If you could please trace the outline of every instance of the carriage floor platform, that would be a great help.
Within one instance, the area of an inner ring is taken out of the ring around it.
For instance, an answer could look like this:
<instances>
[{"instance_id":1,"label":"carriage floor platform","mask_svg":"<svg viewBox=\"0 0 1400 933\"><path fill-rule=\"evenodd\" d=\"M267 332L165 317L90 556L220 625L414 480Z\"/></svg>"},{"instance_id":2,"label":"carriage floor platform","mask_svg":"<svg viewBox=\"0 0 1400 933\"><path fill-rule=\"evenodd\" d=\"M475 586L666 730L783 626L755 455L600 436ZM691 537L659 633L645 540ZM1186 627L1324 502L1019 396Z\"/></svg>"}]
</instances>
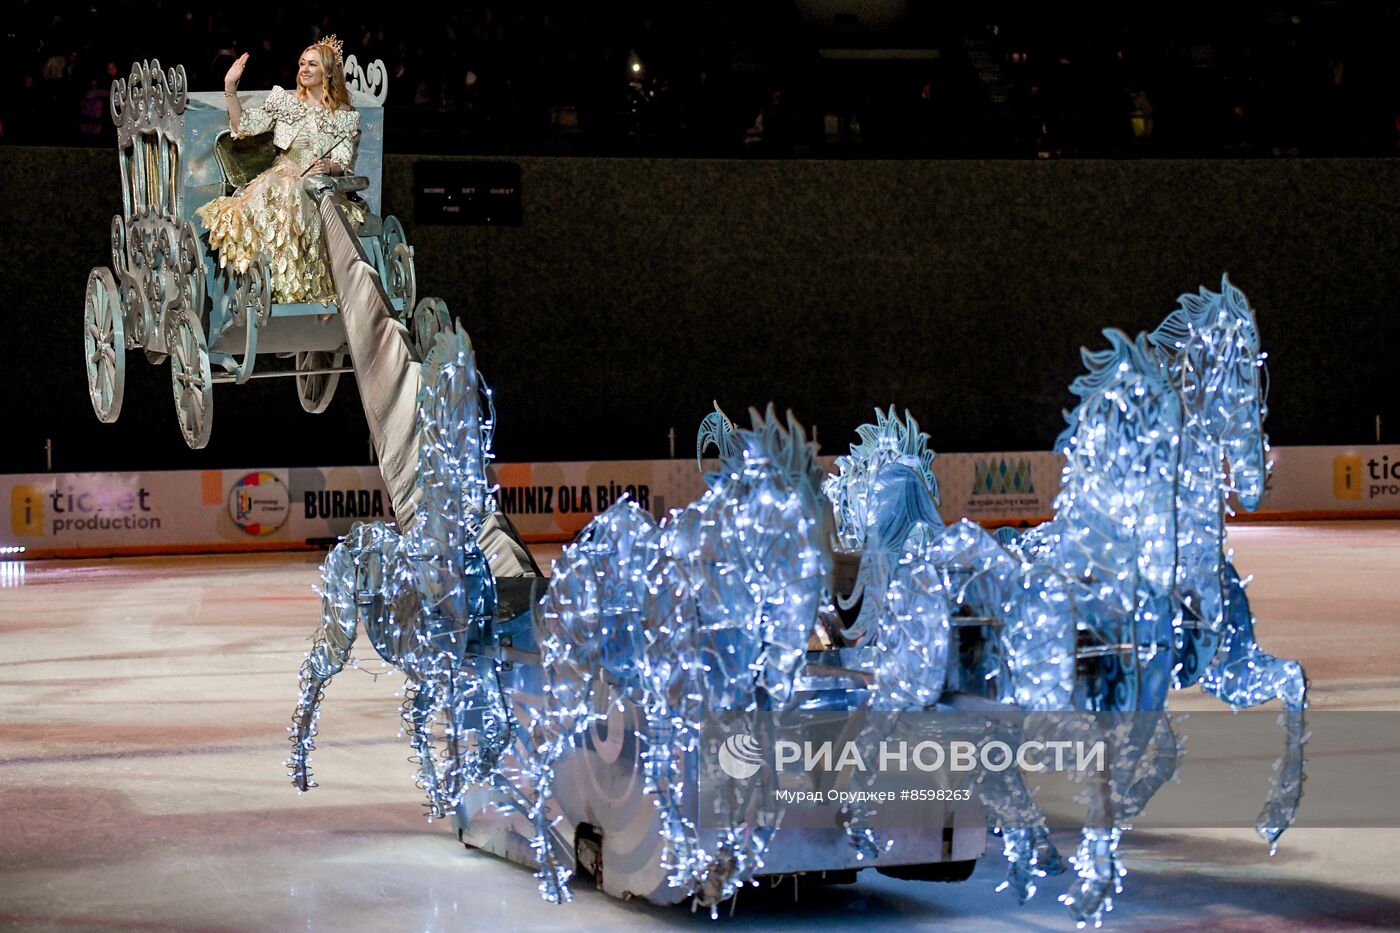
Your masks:
<instances>
[{"instance_id":1,"label":"carriage floor platform","mask_svg":"<svg viewBox=\"0 0 1400 933\"><path fill-rule=\"evenodd\" d=\"M529 871L459 845L446 821L426 824L406 741L398 736L398 678L348 670L329 688L314 765L321 787L299 798L285 777L286 731L297 695L297 671L319 614L312 590L321 554L0 564L0 925L45 929L198 930L716 929L704 914L617 901L576 884L576 902L559 908L541 902ZM1400 921L1394 866L1400 859L1400 830L1292 830L1273 859L1251 830L1131 831L1124 843L1128 890L1109 919L1109 929L1225 928L1233 930L1394 928ZM1314 710L1400 709L1400 522L1234 526L1230 535L1240 569L1256 578L1249 591L1264 648L1305 663ZM855 885L800 890L746 891L724 929L899 927L946 930L1073 930L1056 897L1067 881L1052 878L1026 907L993 890L1002 877L1001 859L989 856L966 884L906 882L864 871ZM1171 697L1173 710L1219 708L1193 689ZM365 671L381 669L370 648L361 645ZM536 548L543 564L559 550Z\"/></svg>"}]
</instances>

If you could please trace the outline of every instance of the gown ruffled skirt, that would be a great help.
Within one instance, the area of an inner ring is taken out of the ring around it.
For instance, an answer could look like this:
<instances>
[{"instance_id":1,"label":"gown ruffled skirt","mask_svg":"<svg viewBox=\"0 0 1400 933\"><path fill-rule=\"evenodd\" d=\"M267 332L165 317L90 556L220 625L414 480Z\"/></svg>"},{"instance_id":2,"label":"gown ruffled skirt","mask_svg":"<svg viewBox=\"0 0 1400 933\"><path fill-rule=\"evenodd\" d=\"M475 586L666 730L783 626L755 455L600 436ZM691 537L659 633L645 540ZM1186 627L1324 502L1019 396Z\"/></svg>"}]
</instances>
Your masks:
<instances>
[{"instance_id":1,"label":"gown ruffled skirt","mask_svg":"<svg viewBox=\"0 0 1400 933\"><path fill-rule=\"evenodd\" d=\"M273 303L313 302L327 305L336 298L317 205L302 187L304 167L289 151L278 156L271 167L231 196L215 198L194 211L209 231L209 244L217 252L220 268L231 267L245 273L259 252L268 254ZM350 220L356 226L364 221L363 208L343 200Z\"/></svg>"}]
</instances>

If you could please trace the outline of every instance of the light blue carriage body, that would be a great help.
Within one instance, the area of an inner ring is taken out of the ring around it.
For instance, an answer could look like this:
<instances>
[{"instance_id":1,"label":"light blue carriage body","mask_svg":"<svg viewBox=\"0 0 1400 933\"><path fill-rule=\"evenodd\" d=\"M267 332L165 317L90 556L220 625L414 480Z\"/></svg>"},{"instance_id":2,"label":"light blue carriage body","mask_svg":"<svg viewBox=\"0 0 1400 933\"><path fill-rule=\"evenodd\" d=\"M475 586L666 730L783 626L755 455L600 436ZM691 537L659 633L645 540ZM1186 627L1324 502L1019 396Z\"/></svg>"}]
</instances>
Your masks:
<instances>
[{"instance_id":1,"label":"light blue carriage body","mask_svg":"<svg viewBox=\"0 0 1400 933\"><path fill-rule=\"evenodd\" d=\"M155 61L134 63L130 75L113 83L111 114L117 126L122 184L122 212L111 220L111 268L97 267L90 272L85 300L85 354L90 398L99 420L113 423L121 413L126 350L142 349L152 363L171 361L173 397L182 434L191 448L206 446L212 427L212 385L268 377L295 377L302 407L312 413L325 410L347 365L346 329L334 303L273 304L267 256L260 256L245 273L220 268L195 210L231 190L215 146L229 126L223 93L189 93L183 67L164 69ZM394 311L407 322L416 313L413 257L397 218L381 217L385 81L381 63L370 64L373 86L353 58L345 63L362 126L353 176L330 180L312 177L308 184L334 184L340 191L360 191L368 214L359 235L362 251L384 281ZM418 316L435 331L447 315L437 300L426 301ZM244 107L260 106L267 91L240 94ZM279 358L296 360L293 367L268 363Z\"/></svg>"}]
</instances>

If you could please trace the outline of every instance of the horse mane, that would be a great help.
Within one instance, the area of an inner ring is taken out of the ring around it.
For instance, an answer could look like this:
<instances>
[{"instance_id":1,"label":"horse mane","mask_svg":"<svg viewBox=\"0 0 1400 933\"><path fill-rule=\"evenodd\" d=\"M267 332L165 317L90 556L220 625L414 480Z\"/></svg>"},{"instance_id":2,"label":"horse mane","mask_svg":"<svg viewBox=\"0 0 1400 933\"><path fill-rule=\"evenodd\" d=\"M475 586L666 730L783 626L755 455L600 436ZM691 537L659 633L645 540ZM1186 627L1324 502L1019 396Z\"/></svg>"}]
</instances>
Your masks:
<instances>
[{"instance_id":1,"label":"horse mane","mask_svg":"<svg viewBox=\"0 0 1400 933\"><path fill-rule=\"evenodd\" d=\"M857 427L858 443L851 445L849 454L836 458L837 474L845 474L861 463L869 462L881 451L892 452L897 461L911 460L917 464L915 471L923 480L934 503L939 505L940 499L937 481L931 468L935 455L928 445L929 435L920 430L917 422L907 408L902 421L896 413L895 407L891 405L887 414L879 409L875 409L875 424L867 423Z\"/></svg>"},{"instance_id":2,"label":"horse mane","mask_svg":"<svg viewBox=\"0 0 1400 933\"><path fill-rule=\"evenodd\" d=\"M1197 294L1184 293L1178 297L1178 307L1169 314L1148 337L1151 345L1170 356L1174 356L1187 345L1192 334L1213 328L1220 323L1219 317L1222 312L1226 315L1226 327L1235 326L1250 336L1252 353L1258 354L1258 331L1254 312L1243 292L1231 283L1226 273L1222 278L1220 291L1213 291L1202 285Z\"/></svg>"},{"instance_id":3,"label":"horse mane","mask_svg":"<svg viewBox=\"0 0 1400 933\"><path fill-rule=\"evenodd\" d=\"M752 427L738 432L744 458L748 461L766 460L782 472L790 484L818 500L822 499L820 488L825 472L817 461L818 444L808 440L804 429L790 410L786 414L786 426L777 416L775 406L770 402L762 414L755 407L749 410Z\"/></svg>"},{"instance_id":4,"label":"horse mane","mask_svg":"<svg viewBox=\"0 0 1400 933\"><path fill-rule=\"evenodd\" d=\"M696 467L703 472L703 458L709 447L714 446L717 450L720 463L719 474L724 475L730 473L742 462L742 447L737 430L731 421L718 405L717 401L713 401L714 410L702 419L697 433L696 444Z\"/></svg>"},{"instance_id":5,"label":"horse mane","mask_svg":"<svg viewBox=\"0 0 1400 933\"><path fill-rule=\"evenodd\" d=\"M1088 371L1074 379L1068 390L1081 400L1074 410L1063 412L1067 424L1055 442L1055 450L1065 450L1081 423L1081 414L1085 402L1112 385L1124 384L1141 379L1165 380L1161 365L1152 350L1148 335L1141 332L1135 340L1119 329L1108 328L1101 331L1111 344L1108 348L1095 351L1082 346L1081 357Z\"/></svg>"},{"instance_id":6,"label":"horse mane","mask_svg":"<svg viewBox=\"0 0 1400 933\"><path fill-rule=\"evenodd\" d=\"M697 434L697 467L703 469L702 460L709 446L715 447L719 457L718 477L731 475L741 470L746 460L765 460L775 465L794 486L808 485L819 491L825 472L816 459L818 444L807 440L805 429L789 410L786 415L786 426L777 416L775 406L770 402L762 415L755 407L749 409L752 426L747 429L738 429L715 402L714 409L702 421Z\"/></svg>"},{"instance_id":7,"label":"horse mane","mask_svg":"<svg viewBox=\"0 0 1400 933\"><path fill-rule=\"evenodd\" d=\"M459 321L452 330L439 333L421 365L421 382L417 400L419 422L422 427L422 440L419 451L418 490L424 504L441 499L445 489L456 489L467 512L479 515L494 510L493 490L486 473L494 427L494 411L490 392L477 370L471 340Z\"/></svg>"},{"instance_id":8,"label":"horse mane","mask_svg":"<svg viewBox=\"0 0 1400 933\"><path fill-rule=\"evenodd\" d=\"M1081 348L1081 357L1088 371L1078 377L1070 384L1069 391L1082 400L1130 374L1160 375L1159 367L1147 341L1147 334L1140 333L1135 341L1117 328L1106 328L1102 332L1111 345L1106 349L1094 351L1085 347Z\"/></svg>"}]
</instances>

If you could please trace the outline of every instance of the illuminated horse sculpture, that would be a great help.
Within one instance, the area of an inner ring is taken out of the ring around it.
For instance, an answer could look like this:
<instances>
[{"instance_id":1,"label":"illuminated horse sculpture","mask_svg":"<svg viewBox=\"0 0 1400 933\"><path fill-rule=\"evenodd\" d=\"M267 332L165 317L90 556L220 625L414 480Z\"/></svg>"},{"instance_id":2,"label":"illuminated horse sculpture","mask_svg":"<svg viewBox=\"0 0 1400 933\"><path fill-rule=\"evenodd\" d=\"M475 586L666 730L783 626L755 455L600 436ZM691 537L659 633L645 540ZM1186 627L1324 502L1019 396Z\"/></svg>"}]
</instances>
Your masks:
<instances>
[{"instance_id":1,"label":"illuminated horse sculpture","mask_svg":"<svg viewBox=\"0 0 1400 933\"><path fill-rule=\"evenodd\" d=\"M1256 827L1272 848L1295 818L1302 788L1306 679L1299 662L1272 657L1258 647L1244 587L1225 550L1226 497L1234 492L1245 509L1254 510L1263 494L1268 444L1261 428L1265 417L1265 367L1254 313L1243 293L1223 277L1219 293L1206 289L1179 297L1179 305L1148 338L1164 360L1184 403L1185 413L1177 501L1179 554L1177 589L1184 613L1175 678L1179 688L1198 682L1204 691L1237 708L1255 706L1276 698L1285 704L1286 747Z\"/></svg>"},{"instance_id":2,"label":"illuminated horse sculpture","mask_svg":"<svg viewBox=\"0 0 1400 933\"><path fill-rule=\"evenodd\" d=\"M836 516L838 540L843 548L864 548L867 542L867 524L874 517L885 523L878 530L880 540L887 549L900 550L916 525L941 529L943 523L935 507L939 504L938 486L931 467L935 454L928 446L928 436L907 411L902 421L891 405L888 414L876 409L876 421L857 427L858 443L851 446L849 454L836 458L836 471L823 483L823 491L831 501Z\"/></svg>"},{"instance_id":3,"label":"illuminated horse sculpture","mask_svg":"<svg viewBox=\"0 0 1400 933\"><path fill-rule=\"evenodd\" d=\"M856 428L859 441L835 461L836 472L826 477L822 487L834 512L836 537L842 548L861 550L861 562L853 592L840 602L843 611L861 607L854 621L840 633L844 645L874 644L878 652L875 685L883 705L901 709L929 707L941 697L948 656L951 607L935 567L907 556L944 527L937 510L938 488L931 466L935 454L928 446L928 436L907 411L902 420L891 405L888 414L876 408L876 421Z\"/></svg>"},{"instance_id":4,"label":"illuminated horse sculpture","mask_svg":"<svg viewBox=\"0 0 1400 933\"><path fill-rule=\"evenodd\" d=\"M856 620L841 633L847 644L872 644L877 651L875 686L880 707L887 709L928 709L942 696L948 659L950 616L958 612L991 621L996 628L982 664L961 674L966 681L993 680L1008 695L1004 698L1029 711L1065 709L1070 705L1074 665L1075 624L1069 582L1055 571L1020 561L979 525L965 519L945 528L937 511L937 486L930 467L934 456L912 415L901 421L893 410L876 413L876 422L856 429L861 441L836 460L837 470L823 486L834 510L841 545L862 548L857 583L842 608L861 607ZM1037 878L1064 871L1043 819L1015 769L983 776L978 795L1001 832L1009 870L1005 884L1023 903L1035 892Z\"/></svg>"},{"instance_id":5,"label":"illuminated horse sculpture","mask_svg":"<svg viewBox=\"0 0 1400 933\"><path fill-rule=\"evenodd\" d=\"M1174 498L1176 549L1171 593L1174 622L1170 675L1174 689L1200 682L1202 689L1239 708L1278 699L1284 703L1285 747L1256 827L1272 848L1295 818L1302 790L1306 679L1298 662L1276 658L1259 649L1242 584L1224 549L1226 498L1233 491L1245 507L1253 510L1262 495L1266 466L1264 367L1254 314L1243 294L1224 278L1219 293L1206 289L1180 297L1179 305L1147 339L1181 401L1180 444L1172 474L1156 474ZM1176 769L1177 747L1167 719L1159 717L1149 742L1155 749L1148 768L1134 780L1122 781L1120 809L1136 813ZM1117 679L1115 685L1146 688L1136 707L1147 710L1162 707L1160 655L1154 655L1150 678ZM1044 552L1057 527L1054 523L1028 534L1018 546ZM1135 738L1126 751L1146 752L1147 745ZM1067 435L1077 430L1078 411L1071 415Z\"/></svg>"},{"instance_id":6,"label":"illuminated horse sculpture","mask_svg":"<svg viewBox=\"0 0 1400 933\"><path fill-rule=\"evenodd\" d=\"M1071 387L1086 401L1111 390L1120 405L1133 397L1162 398L1159 381L1166 380L1177 396L1177 415L1167 406L1138 407L1136 416L1104 422L1081 402L1059 443L1069 458L1055 520L1012 544L1025 555L1055 564L1087 585L1088 607L1110 586L1112 567L1096 567L1096 556L1108 553L1077 528L1073 513L1080 499L1107 515L1126 502L1116 481L1084 484L1072 497L1074 474L1097 475L1095 449L1148 452L1140 471L1143 508L1119 512L1143 538L1137 548L1138 606L1129 629L1118 626L1119 654L1113 651L1114 626L1102 626L1103 614L1090 607L1091 632L1098 628L1103 651L1094 676L1078 684L1076 705L1089 710L1164 710L1167 690L1200 680L1204 689L1240 707L1278 697L1286 703L1287 746L1257 828L1272 845L1293 820L1301 792L1305 681L1297 662L1277 660L1258 649L1242 588L1223 551L1225 496L1237 482L1241 503L1252 509L1262 496L1266 445L1263 433L1262 361L1253 314L1243 296L1225 280L1221 291L1182 296L1181 305L1151 336L1130 347L1124 337L1110 333L1113 350L1084 356L1092 372ZM1166 717L1133 718L1133 734L1117 746L1121 767L1114 772L1111 800L1100 811L1114 823L1137 812L1176 769L1176 743ZM1079 920L1098 922L1121 884L1116 852L1119 830L1115 827L1087 829L1077 860L1081 886L1063 898ZM1121 556L1129 543L1109 537L1105 541ZM1135 385L1130 396L1118 385L1123 375ZM1161 446L1171 438L1176 450Z\"/></svg>"},{"instance_id":7,"label":"illuminated horse sculpture","mask_svg":"<svg viewBox=\"0 0 1400 933\"><path fill-rule=\"evenodd\" d=\"M943 529L911 518L917 472L893 462L879 467L873 495L830 492L835 503L866 501L867 551L872 550L869 529L923 527L899 544L877 544L873 551L903 551L900 567L934 568L941 576L948 603L992 621L1000 657L995 667L1000 698L1027 712L1162 710L1169 685L1173 646L1176 531L1173 484L1182 418L1182 405L1143 336L1136 343L1117 331L1107 331L1109 350L1083 354L1090 370L1070 388L1081 400L1060 443L1068 456L1055 521L1035 531L1011 553L998 540L968 520ZM1156 785L1138 774L1161 717L1135 716L1128 735L1112 743L1111 770L1092 787L1091 812L1076 860L1078 879L1062 899L1079 921L1100 921L1122 874L1115 854L1122 820L1136 812ZM1042 819L1018 799L1016 782L1009 782L984 799L1003 830L1009 885L1022 900L1034 894L1036 878L1062 870ZM866 601L889 584L874 570L862 581ZM851 466L837 481L859 486L872 471ZM864 442L860 455L875 458L882 445ZM879 628L857 621L852 633L859 637ZM890 448L900 432L885 431Z\"/></svg>"},{"instance_id":8,"label":"illuminated horse sculpture","mask_svg":"<svg viewBox=\"0 0 1400 933\"><path fill-rule=\"evenodd\" d=\"M1254 318L1243 296L1226 281L1220 291L1183 296L1180 308L1147 340L1109 331L1110 350L1084 354L1090 372L1071 387L1081 400L1058 444L1069 458L1055 520L1023 537L1001 536L1016 554L1051 574L984 594L962 590L950 574L947 589L954 605L983 607L973 611L1014 621L1000 631L1002 696L1025 710L1163 711L1168 689L1200 680L1204 689L1241 706L1280 697L1288 707L1288 743L1258 827L1271 844L1292 821L1301 791L1304 681L1297 663L1275 659L1258 649L1239 580L1223 554L1225 496L1234 481L1247 508L1257 503L1265 473L1260 356ZM1097 790L1095 826L1086 831L1077 859L1080 880L1063 899L1079 921L1099 921L1119 886L1118 822L1139 811L1176 768L1176 743L1166 716L1135 716L1127 739L1115 743L1114 772ZM919 462L906 430L879 414L826 489L835 506L844 545L859 540L856 528L916 528L912 474L900 482L893 462ZM905 564L971 569L975 587L1025 579L1025 568L985 540L979 529L952 527L931 539L941 544L917 559L913 549L885 543L886 555L906 551ZM1044 834L1033 828L1004 834L1011 865L1009 883L1023 897L1034 891L1033 877L1055 870L1059 860ZM1074 626L1065 626L1066 611L1084 617L1082 644L1075 645ZM871 629L864 612L849 634L860 639ZM1036 593L1042 608L1025 613L1026 595ZM1083 658L1090 677L1076 675L1075 655Z\"/></svg>"},{"instance_id":9,"label":"illuminated horse sculpture","mask_svg":"<svg viewBox=\"0 0 1400 933\"><path fill-rule=\"evenodd\" d=\"M659 526L632 502L623 500L595 519L564 553L535 616L536 635L549 681L544 707L536 717L542 740L532 779L547 797L554 763L596 717L593 690L614 690L640 701L647 721L641 734L647 791L656 796L671 885L683 888L711 910L753 879L781 819L768 772L731 793L719 793L718 837L708 849L680 807L689 780L682 770L685 753L695 747L703 713L777 711L790 705L820 607L827 603L831 567L828 514L818 492L814 447L790 414L784 427L770 407L765 416L752 411L753 428L727 434L720 471L708 476L709 491ZM555 862L543 865L541 889L549 899L567 898L568 872ZM536 812L536 849L547 852L549 820Z\"/></svg>"},{"instance_id":10,"label":"illuminated horse sculpture","mask_svg":"<svg viewBox=\"0 0 1400 933\"><path fill-rule=\"evenodd\" d=\"M1024 557L1059 571L1072 581L1080 631L1074 653L1082 667L1073 680L1073 708L1089 712L1131 713L1128 730L1111 744L1110 772L1093 789L1090 824L1083 830L1075 864L1079 880L1061 898L1077 921L1100 923L1120 888L1123 871L1117 852L1123 821L1137 813L1159 784L1156 772L1144 780L1138 772L1166 718L1141 713L1162 713L1170 685L1174 642L1180 625L1173 590L1177 577L1177 508L1175 493L1183 418L1181 402L1143 334L1135 342L1120 331L1105 330L1111 347L1101 351L1081 351L1088 370L1069 387L1080 400L1056 446L1067 457L1053 519L1012 544Z\"/></svg>"},{"instance_id":11,"label":"illuminated horse sculpture","mask_svg":"<svg viewBox=\"0 0 1400 933\"><path fill-rule=\"evenodd\" d=\"M314 748L320 704L326 685L346 664L361 626L378 654L408 677L403 716L420 766L418 782L428 796L430 818L448 813L469 784L489 776L512 721L502 701L493 660L478 653L487 639L496 607L496 583L476 537L481 521L494 507L485 471L492 427L488 396L478 375L469 339L459 324L454 332L440 334L423 364L417 405L421 435L417 476L419 507L416 523L402 534L382 522L356 525L328 556L322 567L322 621L301 671L301 694L291 727L293 751L288 763L293 784L302 791L312 788L309 754Z\"/></svg>"}]
</instances>

